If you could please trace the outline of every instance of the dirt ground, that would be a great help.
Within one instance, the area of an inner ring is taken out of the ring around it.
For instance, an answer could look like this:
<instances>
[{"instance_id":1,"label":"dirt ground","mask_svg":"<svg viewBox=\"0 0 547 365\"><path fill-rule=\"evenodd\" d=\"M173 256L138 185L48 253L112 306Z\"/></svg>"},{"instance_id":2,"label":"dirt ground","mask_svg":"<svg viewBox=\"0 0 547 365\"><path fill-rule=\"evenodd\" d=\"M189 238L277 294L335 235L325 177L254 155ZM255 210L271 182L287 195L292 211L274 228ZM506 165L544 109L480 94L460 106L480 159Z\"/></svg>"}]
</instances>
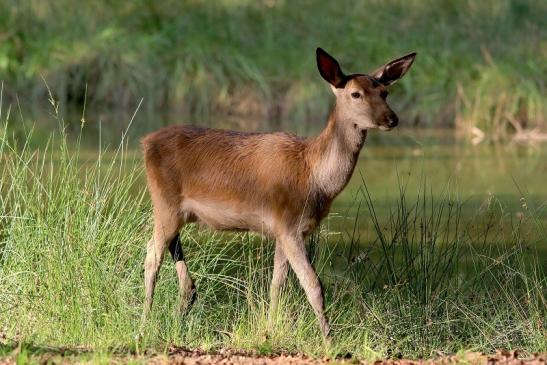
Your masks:
<instances>
[{"instance_id":1,"label":"dirt ground","mask_svg":"<svg viewBox=\"0 0 547 365\"><path fill-rule=\"evenodd\" d=\"M181 349L171 349L169 356L160 357L156 357L149 359L151 364L171 364L198 365L221 364L229 365L248 364L266 365L275 364L285 364L289 365L296 364L314 365L319 364L372 364L376 365L389 364L397 365L426 364L454 364L458 363L477 364L509 364L513 365L520 364L535 365L546 364L547 356L538 354L530 357L523 357L519 356L518 352L509 352L501 351L492 355L486 355L478 353L466 353L463 355L457 355L428 360L407 360L401 359L379 360L373 363L355 360L350 358L346 359L331 359L327 358L319 359L315 359L299 354L283 354L268 356L260 356L249 354L234 352L227 350L221 351L216 354L208 354L198 351L189 351Z\"/></svg>"},{"instance_id":2,"label":"dirt ground","mask_svg":"<svg viewBox=\"0 0 547 365\"><path fill-rule=\"evenodd\" d=\"M530 356L523 356L516 352L499 351L495 354L487 355L473 352L424 360L390 359L367 362L349 358L343 359L332 359L328 358L314 359L302 354L291 354L261 355L251 353L239 352L225 349L213 354L198 350L189 350L178 348L170 348L167 355L131 356L116 356L109 360L116 364L133 363L141 363L157 365L169 364L186 365L208 365L212 364L233 365L244 365L251 364L261 365L302 364L306 365L333 364L413 365L426 364L454 364L515 365L519 364L526 365L543 365L547 363L547 354L537 354ZM61 364L86 363L89 359L71 355L67 356L60 354L42 354L38 356L31 356L31 363L48 364ZM16 365L16 353L0 359L0 365Z\"/></svg>"}]
</instances>

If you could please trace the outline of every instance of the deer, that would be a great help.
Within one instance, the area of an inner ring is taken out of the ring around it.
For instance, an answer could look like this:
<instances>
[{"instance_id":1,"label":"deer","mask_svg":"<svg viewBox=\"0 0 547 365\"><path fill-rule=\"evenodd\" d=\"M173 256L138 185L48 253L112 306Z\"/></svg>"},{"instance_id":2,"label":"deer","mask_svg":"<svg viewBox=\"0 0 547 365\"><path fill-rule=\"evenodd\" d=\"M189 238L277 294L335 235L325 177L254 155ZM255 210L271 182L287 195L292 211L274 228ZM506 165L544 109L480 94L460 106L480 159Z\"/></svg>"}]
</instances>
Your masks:
<instances>
[{"instance_id":1,"label":"deer","mask_svg":"<svg viewBox=\"0 0 547 365\"><path fill-rule=\"evenodd\" d=\"M405 75L417 57L415 52L388 62L369 74L344 74L336 59L321 48L316 48L316 60L319 73L329 85L336 99L325 126L318 136L306 138L283 132L266 133L233 131L186 125L172 125L149 134L141 140L148 188L153 208L153 235L147 245L144 272L145 299L143 317L144 322L151 309L156 281L166 248L170 251L178 278L181 311L185 311L195 297L196 289L184 258L179 232L185 224L196 223L220 231L250 231L275 240L275 245L270 293L269 318L277 313L281 291L288 274L289 266L293 270L317 318L322 336L330 337L330 326L326 316L322 284L307 256L306 239L319 225L328 213L334 199L346 186L352 175L369 129L391 130L398 125L398 117L387 103L388 87Z\"/></svg>"}]
</instances>

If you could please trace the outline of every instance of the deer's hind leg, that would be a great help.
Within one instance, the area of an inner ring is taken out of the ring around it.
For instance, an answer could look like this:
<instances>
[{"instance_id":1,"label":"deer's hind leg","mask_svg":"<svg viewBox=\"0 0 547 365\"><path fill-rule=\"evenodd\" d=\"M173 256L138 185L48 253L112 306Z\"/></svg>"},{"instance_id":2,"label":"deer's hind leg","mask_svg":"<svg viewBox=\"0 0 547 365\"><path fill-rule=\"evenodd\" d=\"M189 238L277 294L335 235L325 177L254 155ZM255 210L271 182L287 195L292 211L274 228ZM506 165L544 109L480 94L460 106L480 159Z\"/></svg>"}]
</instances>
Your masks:
<instances>
[{"instance_id":1,"label":"deer's hind leg","mask_svg":"<svg viewBox=\"0 0 547 365\"><path fill-rule=\"evenodd\" d=\"M195 298L196 291L186 263L184 259L179 233L177 234L170 243L169 248L170 253L175 265L179 284L180 304L180 309L181 313L186 311L193 302Z\"/></svg>"},{"instance_id":2,"label":"deer's hind leg","mask_svg":"<svg viewBox=\"0 0 547 365\"><path fill-rule=\"evenodd\" d=\"M182 223L180 215L176 208L172 207L156 197L152 195L154 210L154 230L152 239L148 242L145 263L145 293L146 297L144 306L143 317L143 324L147 318L152 305L155 286L159 269L162 263L165 249L177 235Z\"/></svg>"}]
</instances>

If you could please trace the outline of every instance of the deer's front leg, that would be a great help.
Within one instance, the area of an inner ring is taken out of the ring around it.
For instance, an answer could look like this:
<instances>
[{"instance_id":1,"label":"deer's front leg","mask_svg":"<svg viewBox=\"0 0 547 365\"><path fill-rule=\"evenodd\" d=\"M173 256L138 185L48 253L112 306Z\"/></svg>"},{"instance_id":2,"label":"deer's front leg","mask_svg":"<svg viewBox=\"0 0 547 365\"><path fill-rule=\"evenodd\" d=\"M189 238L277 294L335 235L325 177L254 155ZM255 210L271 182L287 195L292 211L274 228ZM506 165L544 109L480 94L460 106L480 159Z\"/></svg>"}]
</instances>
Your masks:
<instances>
[{"instance_id":1,"label":"deer's front leg","mask_svg":"<svg viewBox=\"0 0 547 365\"><path fill-rule=\"evenodd\" d=\"M312 307L318 319L321 331L325 337L329 335L330 331L330 327L324 312L324 300L322 287L318 277L315 272L307 256L306 252L304 238L300 235L297 234L293 235L286 235L280 238L281 247L305 292L308 300Z\"/></svg>"},{"instance_id":2,"label":"deer's front leg","mask_svg":"<svg viewBox=\"0 0 547 365\"><path fill-rule=\"evenodd\" d=\"M277 314L281 289L286 280L289 266L288 265L288 261L281 247L280 242L276 242L275 252L274 257L274 263L271 287L270 288L270 296L269 323L271 327L273 320Z\"/></svg>"}]
</instances>

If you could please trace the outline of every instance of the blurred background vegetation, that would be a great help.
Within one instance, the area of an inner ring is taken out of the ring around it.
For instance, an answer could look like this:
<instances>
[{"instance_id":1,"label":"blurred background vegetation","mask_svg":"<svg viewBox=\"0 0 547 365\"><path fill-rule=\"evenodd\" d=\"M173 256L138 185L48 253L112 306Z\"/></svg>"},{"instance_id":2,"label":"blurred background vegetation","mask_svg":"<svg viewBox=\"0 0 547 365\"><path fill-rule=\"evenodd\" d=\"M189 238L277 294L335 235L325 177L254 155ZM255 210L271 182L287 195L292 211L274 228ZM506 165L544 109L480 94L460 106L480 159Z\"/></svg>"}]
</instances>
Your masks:
<instances>
[{"instance_id":1,"label":"blurred background vegetation","mask_svg":"<svg viewBox=\"0 0 547 365\"><path fill-rule=\"evenodd\" d=\"M318 74L315 64L315 47L321 46L336 56L346 72L367 72L389 60L412 51L418 51L418 58L412 70L394 91L391 101L407 126L453 128L476 140L504 141L517 137L521 139L542 139L546 130L545 116L547 68L547 2L540 0L377 0L343 1L224 0L214 1L119 1L103 0L82 2L64 1L2 0L0 4L0 78L5 84L4 98L26 105L38 105L47 99L46 81L65 112L73 107L80 111L85 100L89 111L134 110L141 98L150 118L148 130L173 121L207 124L219 115L256 121L243 124L240 128L292 129L300 132L314 126L321 127L332 100L330 92ZM175 114L168 122L158 115Z\"/></svg>"}]
</instances>

